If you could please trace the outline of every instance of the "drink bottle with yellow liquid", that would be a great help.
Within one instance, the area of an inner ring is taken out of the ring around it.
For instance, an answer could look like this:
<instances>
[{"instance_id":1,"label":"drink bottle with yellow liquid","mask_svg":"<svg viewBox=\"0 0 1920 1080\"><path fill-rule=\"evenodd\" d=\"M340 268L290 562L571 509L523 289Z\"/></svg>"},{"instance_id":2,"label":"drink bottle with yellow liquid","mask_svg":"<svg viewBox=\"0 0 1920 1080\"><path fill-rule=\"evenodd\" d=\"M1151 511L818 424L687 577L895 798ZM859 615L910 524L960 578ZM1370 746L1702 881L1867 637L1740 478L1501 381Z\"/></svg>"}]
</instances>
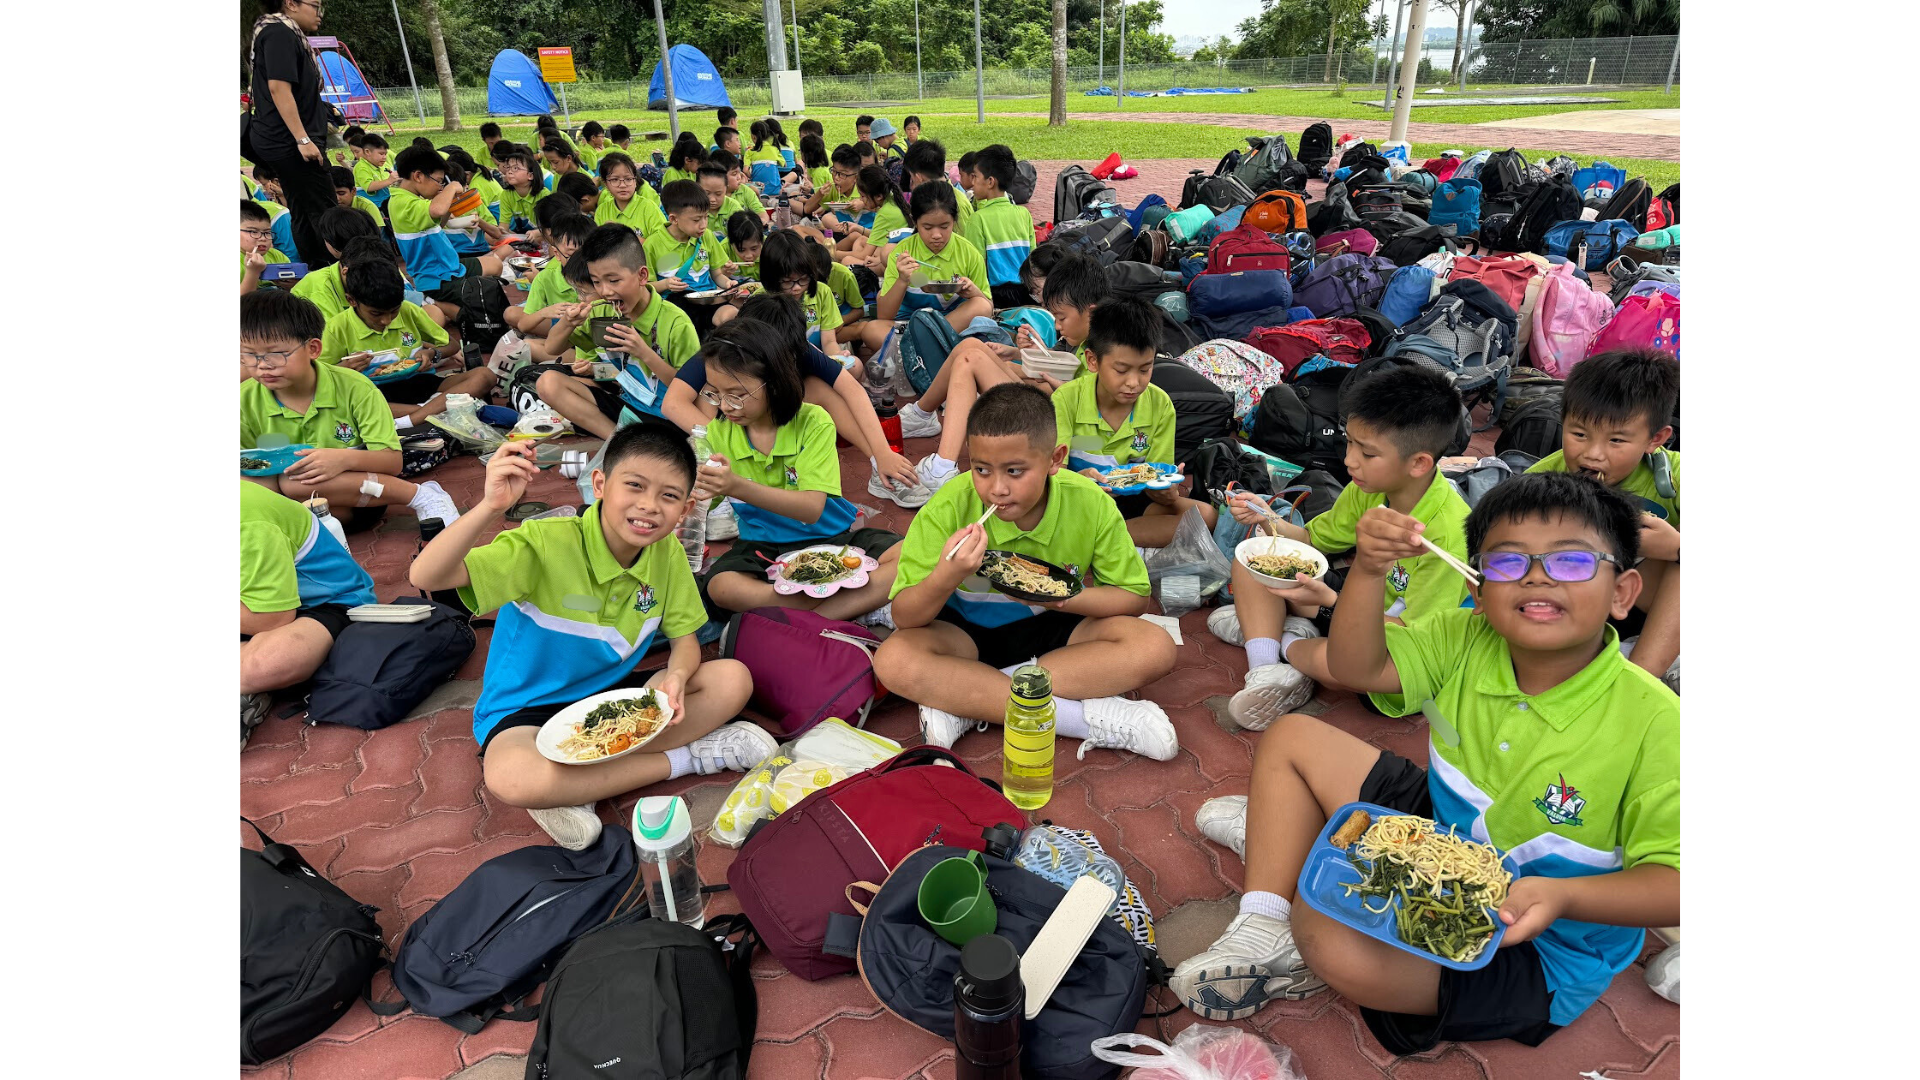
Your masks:
<instances>
[{"instance_id":1,"label":"drink bottle with yellow liquid","mask_svg":"<svg viewBox=\"0 0 1920 1080\"><path fill-rule=\"evenodd\" d=\"M1018 808L1030 811L1044 807L1050 800L1053 788L1056 711L1049 672L1036 664L1026 664L1017 669L1011 677L1011 692L1005 716L1002 785L1005 796Z\"/></svg>"}]
</instances>

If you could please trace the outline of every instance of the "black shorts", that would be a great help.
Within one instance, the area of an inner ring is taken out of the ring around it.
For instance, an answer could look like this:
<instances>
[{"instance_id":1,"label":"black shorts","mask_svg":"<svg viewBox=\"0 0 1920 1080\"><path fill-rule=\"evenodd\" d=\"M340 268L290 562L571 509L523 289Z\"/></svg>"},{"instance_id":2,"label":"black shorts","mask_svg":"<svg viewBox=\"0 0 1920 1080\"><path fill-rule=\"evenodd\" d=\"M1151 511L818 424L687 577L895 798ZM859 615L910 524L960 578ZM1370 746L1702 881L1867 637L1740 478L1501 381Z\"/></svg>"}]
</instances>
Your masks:
<instances>
[{"instance_id":1,"label":"black shorts","mask_svg":"<svg viewBox=\"0 0 1920 1080\"><path fill-rule=\"evenodd\" d=\"M296 612L296 619L303 618L312 619L326 628L332 638L337 639L350 622L348 615L349 605L334 603L328 603L309 607L301 607Z\"/></svg>"},{"instance_id":2,"label":"black shorts","mask_svg":"<svg viewBox=\"0 0 1920 1080\"><path fill-rule=\"evenodd\" d=\"M1035 301L1027 287L1018 282L991 285L990 296L996 310L1033 305Z\"/></svg>"},{"instance_id":3,"label":"black shorts","mask_svg":"<svg viewBox=\"0 0 1920 1080\"><path fill-rule=\"evenodd\" d=\"M447 278L436 288L422 291L429 298L454 304L460 305L461 279L468 276L483 276L481 264L476 257L464 256L459 258L459 264L462 269L462 274Z\"/></svg>"},{"instance_id":4,"label":"black shorts","mask_svg":"<svg viewBox=\"0 0 1920 1080\"><path fill-rule=\"evenodd\" d=\"M1360 1008L1360 1013L1369 1030L1385 1049L1398 1056L1420 1053L1443 1041L1484 1041L1507 1038L1535 1047L1560 1028L1549 1019L1552 999L1535 945L1530 942L1497 950L1490 965L1470 972L1441 967L1438 989L1438 1015L1430 1016L1392 1013ZM1426 769L1390 751L1383 751L1360 787L1359 800L1430 818L1433 811Z\"/></svg>"},{"instance_id":5,"label":"black shorts","mask_svg":"<svg viewBox=\"0 0 1920 1080\"><path fill-rule=\"evenodd\" d=\"M1071 634L1086 616L1060 611L1048 610L1002 626L984 627L967 620L949 607L941 611L937 620L957 626L973 641L980 662L997 669L1035 659L1068 644Z\"/></svg>"},{"instance_id":6,"label":"black shorts","mask_svg":"<svg viewBox=\"0 0 1920 1080\"><path fill-rule=\"evenodd\" d=\"M442 379L429 368L412 377L376 386L387 402L410 406L424 404L441 391Z\"/></svg>"},{"instance_id":7,"label":"black shorts","mask_svg":"<svg viewBox=\"0 0 1920 1080\"><path fill-rule=\"evenodd\" d=\"M513 728L542 726L555 715L573 703L568 703L530 706L516 711L501 719L487 734L478 753L484 757L487 748L500 733ZM642 687L653 674L666 666L664 662L647 665L644 659L634 669L613 684L595 693L602 693L614 689Z\"/></svg>"},{"instance_id":8,"label":"black shorts","mask_svg":"<svg viewBox=\"0 0 1920 1080\"><path fill-rule=\"evenodd\" d=\"M791 543L770 543L741 537L732 542L728 550L711 562L699 577L700 587L710 618L723 620L732 614L729 610L716 606L707 595L708 584L716 574L727 572L740 572L764 581L766 570L780 554L797 548L828 544L854 546L863 549L869 557L878 558L902 540L901 535L884 529L860 528L834 536L801 544Z\"/></svg>"},{"instance_id":9,"label":"black shorts","mask_svg":"<svg viewBox=\"0 0 1920 1080\"><path fill-rule=\"evenodd\" d=\"M1124 520L1132 520L1144 516L1149 506L1153 505L1152 501L1144 491L1130 494L1113 496L1115 504Z\"/></svg>"}]
</instances>

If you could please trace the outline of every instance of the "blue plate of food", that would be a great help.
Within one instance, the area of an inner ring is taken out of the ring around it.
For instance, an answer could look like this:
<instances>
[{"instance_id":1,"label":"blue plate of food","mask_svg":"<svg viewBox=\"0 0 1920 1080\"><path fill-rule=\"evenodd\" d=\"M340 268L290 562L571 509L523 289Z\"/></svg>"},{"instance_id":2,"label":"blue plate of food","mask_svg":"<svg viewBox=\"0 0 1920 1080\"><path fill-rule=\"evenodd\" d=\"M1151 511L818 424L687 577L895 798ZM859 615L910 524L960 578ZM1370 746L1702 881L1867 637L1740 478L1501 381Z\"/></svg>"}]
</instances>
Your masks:
<instances>
[{"instance_id":1,"label":"blue plate of food","mask_svg":"<svg viewBox=\"0 0 1920 1080\"><path fill-rule=\"evenodd\" d=\"M241 449L241 471L244 476L263 477L280 475L299 459L299 451L311 449L308 444L294 444L271 448Z\"/></svg>"},{"instance_id":2,"label":"blue plate of food","mask_svg":"<svg viewBox=\"0 0 1920 1080\"><path fill-rule=\"evenodd\" d=\"M1142 462L1128 466L1108 468L1091 467L1079 470L1112 495L1127 495L1140 493L1150 489L1161 490L1171 488L1184 482L1185 478L1173 464Z\"/></svg>"},{"instance_id":3,"label":"blue plate of food","mask_svg":"<svg viewBox=\"0 0 1920 1080\"><path fill-rule=\"evenodd\" d=\"M1496 914L1514 876L1512 861L1492 847L1435 827L1433 820L1401 813L1376 804L1355 802L1337 809L1316 839L1299 876L1297 898L1334 920L1417 956L1456 970L1474 970L1490 964L1507 930Z\"/></svg>"},{"instance_id":4,"label":"blue plate of food","mask_svg":"<svg viewBox=\"0 0 1920 1080\"><path fill-rule=\"evenodd\" d=\"M426 365L423 359L411 356L403 356L396 352L387 351L374 354L363 373L377 386L409 378L418 373Z\"/></svg>"}]
</instances>

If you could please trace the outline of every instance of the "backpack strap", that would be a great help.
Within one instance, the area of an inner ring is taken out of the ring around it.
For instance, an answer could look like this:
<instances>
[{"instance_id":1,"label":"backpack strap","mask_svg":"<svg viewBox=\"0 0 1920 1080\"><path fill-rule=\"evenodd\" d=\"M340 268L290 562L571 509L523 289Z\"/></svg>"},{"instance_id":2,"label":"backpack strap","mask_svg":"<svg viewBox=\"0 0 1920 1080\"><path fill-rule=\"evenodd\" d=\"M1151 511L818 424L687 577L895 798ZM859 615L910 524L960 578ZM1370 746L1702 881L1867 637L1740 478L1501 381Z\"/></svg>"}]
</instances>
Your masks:
<instances>
[{"instance_id":1,"label":"backpack strap","mask_svg":"<svg viewBox=\"0 0 1920 1080\"><path fill-rule=\"evenodd\" d=\"M755 1042L758 1016L757 996L750 970L753 955L762 942L758 933L746 914L731 914L708 918L702 931L719 942L729 979L733 989L739 1027L741 1066L745 1068ZM738 940L731 940L738 933Z\"/></svg>"}]
</instances>

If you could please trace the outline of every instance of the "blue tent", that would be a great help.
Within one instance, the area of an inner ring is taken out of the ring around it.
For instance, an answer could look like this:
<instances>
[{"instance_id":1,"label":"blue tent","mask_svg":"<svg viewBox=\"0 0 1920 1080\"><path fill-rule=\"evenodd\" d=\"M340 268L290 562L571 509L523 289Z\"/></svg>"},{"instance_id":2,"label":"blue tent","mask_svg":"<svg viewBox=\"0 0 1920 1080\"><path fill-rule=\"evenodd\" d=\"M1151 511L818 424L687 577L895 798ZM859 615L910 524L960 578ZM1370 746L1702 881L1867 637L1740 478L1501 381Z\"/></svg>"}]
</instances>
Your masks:
<instances>
[{"instance_id":1,"label":"blue tent","mask_svg":"<svg viewBox=\"0 0 1920 1080\"><path fill-rule=\"evenodd\" d=\"M338 107L349 122L359 124L386 119L379 103L357 67L346 57L331 49L321 49L317 54L324 84L321 94L322 98Z\"/></svg>"},{"instance_id":2,"label":"blue tent","mask_svg":"<svg viewBox=\"0 0 1920 1080\"><path fill-rule=\"evenodd\" d=\"M488 79L488 115L535 115L560 111L558 103L551 88L545 83L535 62L517 50L501 50L494 59Z\"/></svg>"},{"instance_id":3,"label":"blue tent","mask_svg":"<svg viewBox=\"0 0 1920 1080\"><path fill-rule=\"evenodd\" d=\"M674 86L677 109L714 109L732 104L718 70L705 54L693 46L682 44L673 46L669 51L673 67ZM648 99L650 109L664 111L666 107L663 67L657 62L650 83Z\"/></svg>"}]
</instances>

